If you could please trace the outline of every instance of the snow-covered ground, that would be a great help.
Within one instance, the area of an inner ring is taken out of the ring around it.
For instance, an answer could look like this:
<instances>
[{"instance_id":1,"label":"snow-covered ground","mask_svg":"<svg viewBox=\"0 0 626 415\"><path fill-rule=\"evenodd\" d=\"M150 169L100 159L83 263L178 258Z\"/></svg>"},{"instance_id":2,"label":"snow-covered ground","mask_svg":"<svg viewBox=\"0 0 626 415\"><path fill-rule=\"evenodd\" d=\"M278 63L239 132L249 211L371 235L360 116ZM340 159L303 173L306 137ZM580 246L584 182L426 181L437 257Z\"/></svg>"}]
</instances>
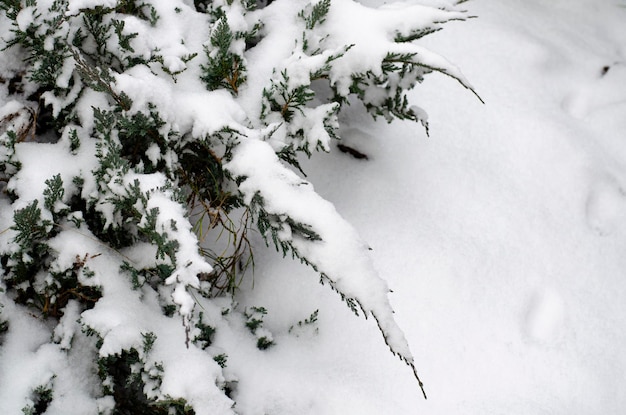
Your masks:
<instances>
[{"instance_id":1,"label":"snow-covered ground","mask_svg":"<svg viewBox=\"0 0 626 415\"><path fill-rule=\"evenodd\" d=\"M244 292L242 303L267 307L266 327L273 332L277 346L255 357L255 369L240 381L239 407L255 414L407 414L448 415L527 414L607 415L624 413L626 406L626 130L626 11L624 2L588 0L476 0L464 4L478 19L449 24L443 31L427 38L424 43L459 65L486 105L445 76L430 76L414 97L430 114L430 139L416 124L375 122L357 112L347 114L346 142L369 156L368 161L356 160L336 150L303 164L317 191L335 203L340 212L353 223L370 246L376 265L394 292L390 296L400 326L405 330L430 399L424 400L409 368L389 354L373 322L354 317L330 290L319 285L315 273L276 254L258 255L253 290ZM319 308L318 332L306 326L288 335L286 329Z\"/></svg>"}]
</instances>

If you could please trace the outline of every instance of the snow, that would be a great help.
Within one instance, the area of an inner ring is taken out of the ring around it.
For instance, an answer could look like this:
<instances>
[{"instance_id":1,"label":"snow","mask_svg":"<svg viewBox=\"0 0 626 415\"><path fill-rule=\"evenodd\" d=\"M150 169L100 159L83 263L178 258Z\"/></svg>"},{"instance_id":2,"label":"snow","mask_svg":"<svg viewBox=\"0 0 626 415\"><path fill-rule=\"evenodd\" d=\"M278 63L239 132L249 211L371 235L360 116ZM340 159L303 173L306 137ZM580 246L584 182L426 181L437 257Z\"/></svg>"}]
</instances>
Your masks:
<instances>
[{"instance_id":1,"label":"snow","mask_svg":"<svg viewBox=\"0 0 626 415\"><path fill-rule=\"evenodd\" d=\"M16 154L36 162L26 165L8 182L8 189L14 189L21 199L18 203L26 205L30 201L39 199L43 206L42 194L46 186L45 181L58 174L67 188L71 184L73 178L81 175L81 170L87 171L92 167L91 160L85 157L76 157L69 153L67 147L62 143L55 144L22 142L16 145Z\"/></svg>"},{"instance_id":2,"label":"snow","mask_svg":"<svg viewBox=\"0 0 626 415\"><path fill-rule=\"evenodd\" d=\"M28 27L34 20L34 16L35 8L34 6L28 6L21 9L17 17L16 22L19 29L25 31Z\"/></svg>"},{"instance_id":3,"label":"snow","mask_svg":"<svg viewBox=\"0 0 626 415\"><path fill-rule=\"evenodd\" d=\"M411 96L429 113L430 139L418 124L373 122L356 103L340 113L342 142L368 155L368 160L356 160L336 150L300 161L316 191L335 205L324 203L291 170L275 171L270 144L246 137L229 169L244 176L256 169L242 185L249 197L279 175L287 184L267 208L295 213L317 209L327 245L316 246L306 254L330 267L329 276L369 270L372 261L384 280L367 279L393 291L389 296L401 334L390 321L378 322L402 338L391 342L411 348L429 399L424 401L410 369L388 352L374 321L356 318L329 288L318 285L319 274L266 248L259 235L255 237L255 273L237 298L241 307L263 306L268 310L261 333L268 333L276 345L265 351L257 350L242 322L228 316L224 323L219 305L191 297L186 288L198 286L196 272L210 270L190 244L182 246L170 293L187 314L203 309L209 322L219 325L212 353L228 350L228 365L222 376L211 356L194 347L184 349L185 328L179 319L162 317L155 291L130 289L128 278L116 271L124 258L141 268L156 262L154 248L141 244L120 253L104 249L88 234L65 228L49 244L63 254L55 265L61 270L74 266L75 256L96 255L86 265L110 270L96 281L107 295L82 315L83 322L104 334L102 354L113 354L140 342L136 333L160 332L150 363L164 363L163 393L190 396L192 405L215 405L205 413L231 413L231 403L211 381L236 381L235 410L243 414L426 414L430 415L541 414L620 414L626 406L626 331L626 283L626 151L623 144L626 102L626 11L618 2L514 0L507 2L483 0L463 4L478 19L446 25L446 29L422 40L424 54L433 49L463 70L452 73L468 86L470 81L486 105L445 76L433 75ZM73 346L73 356L65 353L72 341L89 346L94 339L80 333L77 305L71 301L50 345L47 323L3 301L2 318L9 317L12 336L0 337L0 413L19 413L25 404L10 397L26 395L29 387L54 381L56 395L48 413L79 413L95 406L110 407L109 399L89 400L97 388L91 357ZM183 76L169 83L141 66L118 78L116 87L129 93L137 109L152 101L167 109L167 123L200 137L228 125L239 128L247 115L261 112L254 97L272 74L262 55L268 52L278 61L286 59L267 37L249 57L250 80L236 103L227 92L196 93ZM88 156L90 143L82 143L79 156L71 156L63 139L57 144L20 143L17 152L33 161L9 183L25 201L38 198L45 180L58 172L67 184L95 164ZM354 27L367 8L336 0L332 6L344 9L338 33L351 41L369 39L371 27ZM400 7L386 6L389 16L377 28L393 38L398 16L421 10L409 0ZM180 57L190 51L176 43L186 35L174 34L162 55L170 71L182 68ZM168 220L183 217L179 207L157 193L149 203L162 209L159 226L168 231ZM335 283L348 293L367 299L367 286L342 285L340 277ZM370 258L345 249L345 240L369 245ZM71 12L111 2L83 0L70 2ZM289 331L316 310L320 312L316 324ZM79 114L84 129L92 129L92 114L83 108ZM156 192L163 179L155 174L142 190ZM0 218L4 224L12 207L0 199ZM270 14L276 7L298 7L277 1L260 13ZM15 101L0 108L10 114L22 107ZM0 62L0 74L12 72L12 62ZM80 98L96 105L99 98L85 93ZM0 228L0 242L5 246L10 233ZM25 10L20 15L21 26L32 19ZM307 250L284 228L282 235ZM73 389L73 378L81 379L82 389ZM381 32L365 45L376 47ZM198 268L184 269L190 257ZM344 216L357 230L341 225ZM176 222L181 232L191 232L183 223ZM353 47L351 61L362 59ZM383 302L371 298L371 304L386 308ZM278 16L269 25L283 25ZM382 0L361 2L380 6ZM193 20L187 31L200 26Z\"/></svg>"}]
</instances>

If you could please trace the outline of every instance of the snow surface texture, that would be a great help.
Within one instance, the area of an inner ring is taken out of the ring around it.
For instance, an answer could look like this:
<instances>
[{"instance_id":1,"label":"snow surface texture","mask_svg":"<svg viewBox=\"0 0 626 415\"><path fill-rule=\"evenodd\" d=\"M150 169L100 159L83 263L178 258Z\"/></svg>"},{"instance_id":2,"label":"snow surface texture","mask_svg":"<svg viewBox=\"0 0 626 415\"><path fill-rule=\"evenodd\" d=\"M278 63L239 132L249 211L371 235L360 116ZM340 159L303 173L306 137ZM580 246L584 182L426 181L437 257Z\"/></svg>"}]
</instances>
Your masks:
<instances>
[{"instance_id":1,"label":"snow surface texture","mask_svg":"<svg viewBox=\"0 0 626 415\"><path fill-rule=\"evenodd\" d=\"M261 297L266 308L265 327L275 334L276 346L263 353L233 338L227 341L241 345L241 356L231 355L233 372L246 365L246 377L239 380L238 410L247 414L552 414L620 414L626 406L626 358L621 350L626 346L623 272L626 268L626 149L621 143L626 122L626 42L626 13L616 2L513 0L505 3L485 0L465 4L479 19L452 25L427 42L458 65L487 104L483 105L448 79L432 80L418 91L431 119L429 140L416 124L378 124L357 112L345 114L344 142L368 155L369 161L354 160L333 149L330 155L302 163L319 193L333 202L370 245L375 264L389 283L396 319L406 334L430 397L425 402L411 373L390 354L379 338L375 322L358 319L326 288L317 285L315 272L279 259L279 254L258 255L254 287L244 286L240 302L255 306ZM38 347L49 340L29 324L18 324L29 316L15 313L16 327L24 328L8 347L22 348L23 360L3 363L0 373L1 394L21 393L21 385L31 384L29 376L40 376L45 384L46 372L28 370L58 349ZM179 383L165 386L168 391L194 387L183 382L194 355L171 361L181 366ZM317 327L298 326L288 335L288 328L319 308ZM64 399L73 399L78 414L83 391L67 391ZM72 332L74 314L67 313L66 332ZM180 337L181 325L164 328ZM1 219L10 207L0 205ZM76 361L77 376L86 376ZM129 309L137 298L128 298ZM96 252L85 245L84 252Z\"/></svg>"}]
</instances>

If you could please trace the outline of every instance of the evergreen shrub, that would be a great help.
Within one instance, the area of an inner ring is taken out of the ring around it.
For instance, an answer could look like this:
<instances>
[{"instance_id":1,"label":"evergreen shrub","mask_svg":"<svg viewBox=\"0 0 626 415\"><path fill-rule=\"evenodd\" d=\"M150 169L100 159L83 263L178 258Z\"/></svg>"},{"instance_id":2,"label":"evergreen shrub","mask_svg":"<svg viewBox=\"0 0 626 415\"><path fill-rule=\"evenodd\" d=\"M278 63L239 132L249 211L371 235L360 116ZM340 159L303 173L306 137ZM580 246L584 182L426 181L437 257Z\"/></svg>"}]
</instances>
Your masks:
<instances>
[{"instance_id":1,"label":"evergreen shrub","mask_svg":"<svg viewBox=\"0 0 626 415\"><path fill-rule=\"evenodd\" d=\"M275 341L263 324L267 311L262 307L241 310L236 305L237 288L253 257L249 234L253 228L280 251L314 268L355 313L374 317L391 351L415 370L407 341L392 317L387 285L375 272L364 243L328 201L319 196L303 176L297 157L331 149L331 143L339 138L339 114L346 105L358 105L375 117L415 120L427 126L425 111L409 103L406 93L433 71L450 76L471 90L461 73L442 57L418 45L417 40L440 29L445 22L468 18L456 5L424 6L405 3L370 9L352 0L0 0L0 250L0 352L6 376L14 376L7 408L27 414L236 414L237 373L229 368L231 352L247 347L235 339L248 338L253 349L270 350ZM4 364L13 358L27 362L20 369ZM297 327L316 323L317 312Z\"/></svg>"}]
</instances>

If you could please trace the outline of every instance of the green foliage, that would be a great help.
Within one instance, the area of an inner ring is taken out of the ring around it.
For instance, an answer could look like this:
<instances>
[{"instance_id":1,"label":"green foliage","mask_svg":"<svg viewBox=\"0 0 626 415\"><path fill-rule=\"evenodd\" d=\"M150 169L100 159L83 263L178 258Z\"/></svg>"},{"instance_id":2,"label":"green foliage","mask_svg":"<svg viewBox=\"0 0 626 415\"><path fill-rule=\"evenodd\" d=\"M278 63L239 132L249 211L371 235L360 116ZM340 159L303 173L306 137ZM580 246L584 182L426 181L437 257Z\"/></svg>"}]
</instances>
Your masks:
<instances>
[{"instance_id":1,"label":"green foliage","mask_svg":"<svg viewBox=\"0 0 626 415\"><path fill-rule=\"evenodd\" d=\"M126 413L150 414L150 402L144 392L144 388L145 384L138 370L142 366L139 354L134 348L119 354L103 357L98 360L98 373L104 384L110 386L103 391L107 395L112 395L115 399L117 413Z\"/></svg>"},{"instance_id":2,"label":"green foliage","mask_svg":"<svg viewBox=\"0 0 626 415\"><path fill-rule=\"evenodd\" d=\"M268 311L263 307L251 307L251 309L243 312L246 319L245 325L251 333L255 335L257 339L256 345L259 350L266 350L275 344L270 333L263 328L264 318Z\"/></svg>"},{"instance_id":3,"label":"green foliage","mask_svg":"<svg viewBox=\"0 0 626 415\"><path fill-rule=\"evenodd\" d=\"M262 336L257 338L257 348L260 350L265 350L269 348L275 344L269 337L265 336Z\"/></svg>"},{"instance_id":4,"label":"green foliage","mask_svg":"<svg viewBox=\"0 0 626 415\"><path fill-rule=\"evenodd\" d=\"M302 111L302 108L315 97L315 92L307 85L300 85L292 89L289 84L289 75L285 69L280 73L281 79L276 83L273 82L270 90L264 90L263 95L267 102L262 109L262 118L266 118L268 111L278 112L283 119L287 122L291 121L296 111Z\"/></svg>"},{"instance_id":5,"label":"green foliage","mask_svg":"<svg viewBox=\"0 0 626 415\"><path fill-rule=\"evenodd\" d=\"M34 200L27 206L16 211L14 215L14 226L11 228L17 232L14 241L23 249L27 249L31 248L37 243L43 240L48 236L52 229L52 221L42 218L42 212L38 205L38 201Z\"/></svg>"},{"instance_id":6,"label":"green foliage","mask_svg":"<svg viewBox=\"0 0 626 415\"><path fill-rule=\"evenodd\" d=\"M244 314L246 316L247 320L245 324L248 329L253 333L258 329L262 327L263 323L263 319L267 312L266 308L260 307L252 307L249 313L247 310Z\"/></svg>"},{"instance_id":7,"label":"green foliage","mask_svg":"<svg viewBox=\"0 0 626 415\"><path fill-rule=\"evenodd\" d=\"M325 21L327 15L330 9L331 1L329 0L322 0L311 6L307 6L307 8L299 13L299 17L305 20L306 24L306 29L310 30L314 29L316 25L321 24Z\"/></svg>"},{"instance_id":8,"label":"green foliage","mask_svg":"<svg viewBox=\"0 0 626 415\"><path fill-rule=\"evenodd\" d=\"M305 319L300 321L295 325L290 327L289 329L289 333L291 333L296 327L298 328L302 328L308 326L314 325L317 321L319 312L319 310L315 310L309 317Z\"/></svg>"},{"instance_id":9,"label":"green foliage","mask_svg":"<svg viewBox=\"0 0 626 415\"><path fill-rule=\"evenodd\" d=\"M63 197L65 192L60 174L56 174L52 179L48 179L44 182L47 186L43 193L44 197L44 205L48 210L55 213L58 209L56 208L57 202L62 202Z\"/></svg>"},{"instance_id":10,"label":"green foliage","mask_svg":"<svg viewBox=\"0 0 626 415\"><path fill-rule=\"evenodd\" d=\"M221 354L219 354L213 357L214 361L222 368L225 368L227 364L227 355L223 353Z\"/></svg>"},{"instance_id":11,"label":"green foliage","mask_svg":"<svg viewBox=\"0 0 626 415\"><path fill-rule=\"evenodd\" d=\"M119 40L119 44L122 49L131 52L135 52L135 51L130 44L130 41L138 36L138 33L124 34L124 30L125 22L118 20L112 20L111 23Z\"/></svg>"},{"instance_id":12,"label":"green foliage","mask_svg":"<svg viewBox=\"0 0 626 415\"><path fill-rule=\"evenodd\" d=\"M32 403L22 408L22 413L25 415L40 415L45 413L49 404L52 400L52 394L53 392L49 385L40 385L32 391Z\"/></svg>"},{"instance_id":13,"label":"green foliage","mask_svg":"<svg viewBox=\"0 0 626 415\"><path fill-rule=\"evenodd\" d=\"M317 322L318 314L319 314L319 310L315 310L308 318L301 322L298 322L299 327L300 326L310 324Z\"/></svg>"},{"instance_id":14,"label":"green foliage","mask_svg":"<svg viewBox=\"0 0 626 415\"><path fill-rule=\"evenodd\" d=\"M4 334L9 331L9 325L8 321L0 320L0 347L3 343Z\"/></svg>"},{"instance_id":15,"label":"green foliage","mask_svg":"<svg viewBox=\"0 0 626 415\"><path fill-rule=\"evenodd\" d=\"M153 408L155 414L172 415L194 415L195 412L191 406L183 399L174 399L170 398L170 399L161 400L154 403Z\"/></svg>"},{"instance_id":16,"label":"green foliage","mask_svg":"<svg viewBox=\"0 0 626 415\"><path fill-rule=\"evenodd\" d=\"M95 64L91 64L73 49L72 56L76 63L76 70L87 87L97 92L103 92L109 95L118 105L120 109L125 110L130 109L132 103L129 97L123 92L119 93L115 92L113 85L114 79L109 70ZM103 111L96 107L95 111ZM107 39L104 39L105 45Z\"/></svg>"},{"instance_id":17,"label":"green foliage","mask_svg":"<svg viewBox=\"0 0 626 415\"><path fill-rule=\"evenodd\" d=\"M159 209L155 207L146 212L144 219L144 225L139 226L138 230L148 238L152 243L156 244L157 248L156 256L160 259L164 259L168 258L171 262L172 266L176 267L176 255L179 245L177 241L170 239L167 231L161 232L157 231L157 222L159 215ZM175 231L175 223L171 223L170 226L171 230Z\"/></svg>"},{"instance_id":18,"label":"green foliage","mask_svg":"<svg viewBox=\"0 0 626 415\"><path fill-rule=\"evenodd\" d=\"M0 320L0 335L1 335L7 332L9 328L9 324L8 321L2 320Z\"/></svg>"},{"instance_id":19,"label":"green foliage","mask_svg":"<svg viewBox=\"0 0 626 415\"><path fill-rule=\"evenodd\" d=\"M11 21L15 21L19 13L22 8L20 0L5 0L0 3L0 10L4 11L6 15Z\"/></svg>"},{"instance_id":20,"label":"green foliage","mask_svg":"<svg viewBox=\"0 0 626 415\"><path fill-rule=\"evenodd\" d=\"M149 354L153 347L156 340L156 336L153 332L149 332L147 333L142 333L143 341L143 351L144 355L145 355Z\"/></svg>"},{"instance_id":21,"label":"green foliage","mask_svg":"<svg viewBox=\"0 0 626 415\"><path fill-rule=\"evenodd\" d=\"M215 333L215 328L203 322L204 313L200 312L199 315L198 321L195 326L199 333L194 337L192 341L203 349L205 349L211 345L213 341L213 337ZM225 364L225 358L221 360L221 358L215 361L223 361Z\"/></svg>"},{"instance_id":22,"label":"green foliage","mask_svg":"<svg viewBox=\"0 0 626 415\"><path fill-rule=\"evenodd\" d=\"M201 78L204 82L209 90L225 89L230 91L232 94L237 95L239 88L246 80L245 72L246 70L243 59L240 55L232 52L232 46L235 36L231 30L226 17L222 17L216 24L210 39L210 46L205 47L205 53L208 61L207 65L201 65L203 72Z\"/></svg>"}]
</instances>

